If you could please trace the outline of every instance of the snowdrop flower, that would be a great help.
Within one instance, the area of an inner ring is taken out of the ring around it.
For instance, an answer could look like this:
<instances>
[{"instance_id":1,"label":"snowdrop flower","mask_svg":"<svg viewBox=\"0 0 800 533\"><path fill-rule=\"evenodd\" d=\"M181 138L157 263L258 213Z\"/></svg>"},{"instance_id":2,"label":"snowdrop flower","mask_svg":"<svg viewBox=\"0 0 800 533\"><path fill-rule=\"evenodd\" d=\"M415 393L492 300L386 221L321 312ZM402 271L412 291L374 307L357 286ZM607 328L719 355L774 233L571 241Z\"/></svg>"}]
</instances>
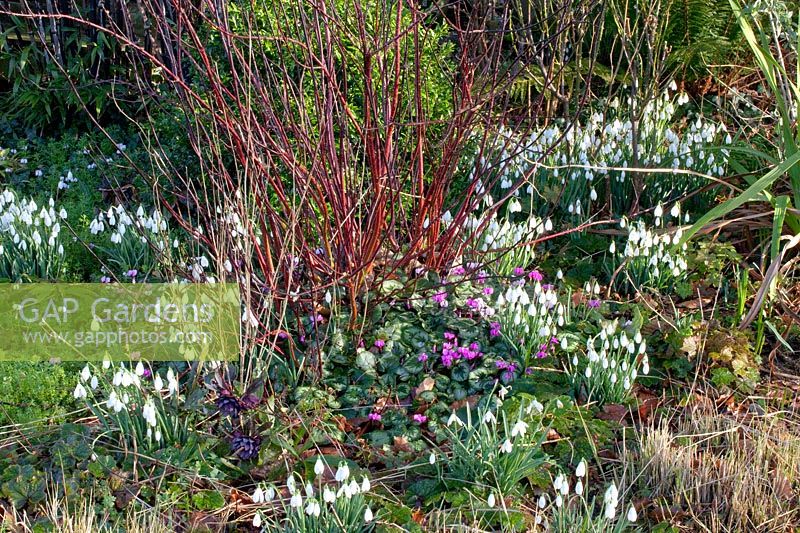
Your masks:
<instances>
[{"instance_id":1,"label":"snowdrop flower","mask_svg":"<svg viewBox=\"0 0 800 533\"><path fill-rule=\"evenodd\" d=\"M483 418L483 422L486 424L495 424L497 421L495 416L491 411L488 411L484 414Z\"/></svg>"},{"instance_id":2,"label":"snowdrop flower","mask_svg":"<svg viewBox=\"0 0 800 533\"><path fill-rule=\"evenodd\" d=\"M251 496L252 501L255 503L263 503L265 502L264 493L261 487L259 486L258 486Z\"/></svg>"},{"instance_id":3,"label":"snowdrop flower","mask_svg":"<svg viewBox=\"0 0 800 533\"><path fill-rule=\"evenodd\" d=\"M316 476L320 476L323 474L325 470L325 466L322 460L318 457L314 467L314 472Z\"/></svg>"},{"instance_id":4,"label":"snowdrop flower","mask_svg":"<svg viewBox=\"0 0 800 533\"><path fill-rule=\"evenodd\" d=\"M604 496L605 511L604 512L605 516L608 520L612 520L616 515L616 509L618 502L618 491L616 486L613 482L607 489Z\"/></svg>"},{"instance_id":5,"label":"snowdrop flower","mask_svg":"<svg viewBox=\"0 0 800 533\"><path fill-rule=\"evenodd\" d=\"M308 516L312 516L319 517L321 512L320 504L314 499L309 499L306 507L305 511Z\"/></svg>"},{"instance_id":6,"label":"snowdrop flower","mask_svg":"<svg viewBox=\"0 0 800 533\"><path fill-rule=\"evenodd\" d=\"M538 500L538 507L543 510L546 506L547 502L546 498L544 494L541 494Z\"/></svg>"},{"instance_id":7,"label":"snowdrop flower","mask_svg":"<svg viewBox=\"0 0 800 533\"><path fill-rule=\"evenodd\" d=\"M495 505L495 498L494 493L490 493L490 494L487 499L487 505L491 508L493 508Z\"/></svg>"},{"instance_id":8,"label":"snowdrop flower","mask_svg":"<svg viewBox=\"0 0 800 533\"><path fill-rule=\"evenodd\" d=\"M369 480L365 475L363 479L361 486L361 492L364 493L368 492L371 488L371 484Z\"/></svg>"},{"instance_id":9,"label":"snowdrop flower","mask_svg":"<svg viewBox=\"0 0 800 533\"><path fill-rule=\"evenodd\" d=\"M578 477L582 477L586 475L586 465L585 460L581 460L576 469L575 474Z\"/></svg>"},{"instance_id":10,"label":"snowdrop flower","mask_svg":"<svg viewBox=\"0 0 800 533\"><path fill-rule=\"evenodd\" d=\"M463 425L463 423L460 419L456 414L454 410L447 421L447 425L448 427L455 423L460 424L458 425Z\"/></svg>"},{"instance_id":11,"label":"snowdrop flower","mask_svg":"<svg viewBox=\"0 0 800 533\"><path fill-rule=\"evenodd\" d=\"M328 487L326 486L323 491L323 501L326 503L332 503L336 500L336 496L335 492Z\"/></svg>"},{"instance_id":12,"label":"snowdrop flower","mask_svg":"<svg viewBox=\"0 0 800 533\"><path fill-rule=\"evenodd\" d=\"M75 388L73 393L73 397L76 399L83 399L87 397L87 392L84 386L80 383L78 383Z\"/></svg>"},{"instance_id":13,"label":"snowdrop flower","mask_svg":"<svg viewBox=\"0 0 800 533\"><path fill-rule=\"evenodd\" d=\"M576 484L575 489L575 493L580 497L583 493L584 488L582 480L579 479Z\"/></svg>"},{"instance_id":14,"label":"snowdrop flower","mask_svg":"<svg viewBox=\"0 0 800 533\"><path fill-rule=\"evenodd\" d=\"M262 518L260 512L256 512L254 516L252 521L252 525L256 528L260 528L262 524Z\"/></svg>"},{"instance_id":15,"label":"snowdrop flower","mask_svg":"<svg viewBox=\"0 0 800 533\"><path fill-rule=\"evenodd\" d=\"M633 505L632 504L628 511L626 517L629 522L634 523L637 521L638 517L637 511Z\"/></svg>"},{"instance_id":16,"label":"snowdrop flower","mask_svg":"<svg viewBox=\"0 0 800 533\"><path fill-rule=\"evenodd\" d=\"M519 436L524 436L526 433L528 428L528 424L521 420L518 420L512 428L511 433L512 438Z\"/></svg>"},{"instance_id":17,"label":"snowdrop flower","mask_svg":"<svg viewBox=\"0 0 800 533\"><path fill-rule=\"evenodd\" d=\"M348 479L350 474L349 466L344 462L340 462L339 466L335 475L336 481L342 483Z\"/></svg>"},{"instance_id":18,"label":"snowdrop flower","mask_svg":"<svg viewBox=\"0 0 800 533\"><path fill-rule=\"evenodd\" d=\"M298 508L302 506L302 496L300 492L297 492L291 497L290 502L290 506L293 508Z\"/></svg>"},{"instance_id":19,"label":"snowdrop flower","mask_svg":"<svg viewBox=\"0 0 800 533\"><path fill-rule=\"evenodd\" d=\"M503 453L511 453L513 450L513 446L510 440L506 439L502 444L499 450Z\"/></svg>"},{"instance_id":20,"label":"snowdrop flower","mask_svg":"<svg viewBox=\"0 0 800 533\"><path fill-rule=\"evenodd\" d=\"M367 523L371 522L374 518L374 516L372 510L368 507L367 507L364 514L364 521Z\"/></svg>"},{"instance_id":21,"label":"snowdrop flower","mask_svg":"<svg viewBox=\"0 0 800 533\"><path fill-rule=\"evenodd\" d=\"M429 464L433 465L436 461L436 457L435 453L432 452L429 457Z\"/></svg>"},{"instance_id":22,"label":"snowdrop flower","mask_svg":"<svg viewBox=\"0 0 800 533\"><path fill-rule=\"evenodd\" d=\"M159 374L156 374L155 379L154 377L153 385L156 392L161 392L163 388L163 381Z\"/></svg>"}]
</instances>

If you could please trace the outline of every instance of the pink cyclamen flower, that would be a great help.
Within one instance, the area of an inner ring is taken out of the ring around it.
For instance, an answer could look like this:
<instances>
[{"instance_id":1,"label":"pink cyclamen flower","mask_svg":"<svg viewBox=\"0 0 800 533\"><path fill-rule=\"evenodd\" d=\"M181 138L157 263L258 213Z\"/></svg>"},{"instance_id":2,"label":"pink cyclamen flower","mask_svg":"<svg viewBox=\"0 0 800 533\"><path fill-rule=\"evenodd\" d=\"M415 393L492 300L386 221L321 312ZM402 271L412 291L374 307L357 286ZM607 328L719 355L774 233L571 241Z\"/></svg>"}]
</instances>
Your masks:
<instances>
[{"instance_id":1,"label":"pink cyclamen flower","mask_svg":"<svg viewBox=\"0 0 800 533\"><path fill-rule=\"evenodd\" d=\"M587 302L587 306L590 308L599 308L602 302L598 299L591 299Z\"/></svg>"},{"instance_id":2,"label":"pink cyclamen flower","mask_svg":"<svg viewBox=\"0 0 800 533\"><path fill-rule=\"evenodd\" d=\"M492 322L490 325L490 337L496 337L500 335L501 333L501 324L498 322Z\"/></svg>"},{"instance_id":3,"label":"pink cyclamen flower","mask_svg":"<svg viewBox=\"0 0 800 533\"><path fill-rule=\"evenodd\" d=\"M431 299L433 302L439 304L440 307L448 307L447 296L447 291L440 291L433 295Z\"/></svg>"},{"instance_id":4,"label":"pink cyclamen flower","mask_svg":"<svg viewBox=\"0 0 800 533\"><path fill-rule=\"evenodd\" d=\"M378 339L374 341L374 346L379 349L383 349L383 348L385 345L385 341L381 339Z\"/></svg>"},{"instance_id":5,"label":"pink cyclamen flower","mask_svg":"<svg viewBox=\"0 0 800 533\"><path fill-rule=\"evenodd\" d=\"M524 269L520 267L515 267L513 273L514 271L514 275L519 276L523 275L524 273Z\"/></svg>"},{"instance_id":6,"label":"pink cyclamen flower","mask_svg":"<svg viewBox=\"0 0 800 533\"><path fill-rule=\"evenodd\" d=\"M420 362L424 362L428 360L428 354L423 352L418 357L418 361Z\"/></svg>"},{"instance_id":7,"label":"pink cyclamen flower","mask_svg":"<svg viewBox=\"0 0 800 533\"><path fill-rule=\"evenodd\" d=\"M532 270L528 275L529 278L533 280L541 282L543 279L543 275L537 270Z\"/></svg>"},{"instance_id":8,"label":"pink cyclamen flower","mask_svg":"<svg viewBox=\"0 0 800 533\"><path fill-rule=\"evenodd\" d=\"M493 294L494 290L492 287L488 286L483 288L483 294L488 296Z\"/></svg>"},{"instance_id":9,"label":"pink cyclamen flower","mask_svg":"<svg viewBox=\"0 0 800 533\"><path fill-rule=\"evenodd\" d=\"M414 422L421 424L425 423L427 420L427 416L426 416L422 414L414 414L412 418L413 418Z\"/></svg>"},{"instance_id":10,"label":"pink cyclamen flower","mask_svg":"<svg viewBox=\"0 0 800 533\"><path fill-rule=\"evenodd\" d=\"M376 412L373 412L368 415L368 419L371 421L381 421L382 418L381 414L380 414Z\"/></svg>"}]
</instances>

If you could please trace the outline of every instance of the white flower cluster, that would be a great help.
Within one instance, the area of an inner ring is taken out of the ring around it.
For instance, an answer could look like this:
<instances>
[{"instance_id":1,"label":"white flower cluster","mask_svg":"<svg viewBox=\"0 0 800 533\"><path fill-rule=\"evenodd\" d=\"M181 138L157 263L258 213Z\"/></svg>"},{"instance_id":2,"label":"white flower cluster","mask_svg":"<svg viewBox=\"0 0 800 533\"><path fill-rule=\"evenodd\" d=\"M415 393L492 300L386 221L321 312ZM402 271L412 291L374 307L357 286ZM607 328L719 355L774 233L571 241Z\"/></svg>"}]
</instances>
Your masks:
<instances>
[{"instance_id":1,"label":"white flower cluster","mask_svg":"<svg viewBox=\"0 0 800 533\"><path fill-rule=\"evenodd\" d=\"M584 389L590 400L602 403L622 403L628 396L641 368L642 375L649 374L649 361L646 352L646 343L640 332L621 327L617 319L605 324L597 335L586 341L586 361L580 361L577 354L573 355L568 367L569 376L576 392Z\"/></svg>"},{"instance_id":2,"label":"white flower cluster","mask_svg":"<svg viewBox=\"0 0 800 533\"><path fill-rule=\"evenodd\" d=\"M618 246L612 241L609 251L616 256L617 265L624 262L624 269L621 273L624 277L620 282L630 282L634 288L647 287L655 289L663 289L682 279L688 268L686 250L687 244L679 245L683 232L679 226L674 232L659 229L663 224L663 209L659 203L655 210L655 225L649 228L642 219L630 223L624 217L619 224L629 232L624 245ZM680 219L680 207L675 203L669 213L673 218Z\"/></svg>"},{"instance_id":3,"label":"white flower cluster","mask_svg":"<svg viewBox=\"0 0 800 533\"><path fill-rule=\"evenodd\" d=\"M365 475L359 482L351 476L349 467L346 462L340 462L334 476L336 484L325 481L325 473L328 467L322 459L318 458L314 466L315 479L313 483L297 478L293 473L288 476L286 486L289 496L288 507L284 501L276 500L279 492L274 485L257 485L251 497L254 504L261 506L271 503L270 510L259 509L254 515L252 523L254 527L261 528L266 521L267 529L283 515L293 531L311 531L326 530L328 525L347 525L346 531L359 531L363 525L373 522L374 516L364 497L371 489L371 483ZM281 508L281 513L276 512L276 505ZM309 520L315 523L309 524Z\"/></svg>"},{"instance_id":4,"label":"white flower cluster","mask_svg":"<svg viewBox=\"0 0 800 533\"><path fill-rule=\"evenodd\" d=\"M728 150L717 146L730 144L732 140L722 124L718 125L698 117L680 132L671 125L677 109L689 100L684 94L675 96L666 91L659 97L649 102L641 112L642 119L636 125L618 109L622 107L619 101L612 101L605 111L592 113L584 124L578 123L567 127L555 124L533 132L522 150L515 154L501 153L506 163L497 178L502 195L524 177L530 182L525 189L538 213L547 210L556 200L567 213L581 220L590 217L598 200L610 200L615 212L625 212L633 200L633 185L631 167L668 170L665 172L648 172L640 206L650 208L660 201L671 201L708 183L706 176L721 176L725 173ZM516 145L510 140L515 134L502 127L497 136L498 150L504 151L503 145ZM637 137L637 158L633 153L634 130ZM609 187L599 183L607 178ZM610 191L612 198L606 198L606 190Z\"/></svg>"},{"instance_id":5,"label":"white flower cluster","mask_svg":"<svg viewBox=\"0 0 800 533\"><path fill-rule=\"evenodd\" d=\"M551 526L555 531L572 531L578 528L590 531L603 531L616 532L623 531L627 525L635 523L638 519L638 513L633 504L629 507L624 520L617 519L617 510L619 506L619 491L614 481L608 486L603 496L602 514L598 516L593 515L595 506L588 498L588 489L587 466L585 460L581 460L575 471L574 495L571 494L569 477L561 472L553 481L553 488L554 496L550 502L546 494L540 495L537 504L536 524L541 525L547 529Z\"/></svg>"},{"instance_id":6,"label":"white flower cluster","mask_svg":"<svg viewBox=\"0 0 800 533\"><path fill-rule=\"evenodd\" d=\"M517 347L521 361L527 369L533 359L547 357L552 340L557 336L558 328L565 324L565 307L559 302L557 290L551 285L543 286L539 280L533 280L530 293L524 277L510 285L504 293L500 292L495 303L496 319L501 325L501 333L511 345Z\"/></svg>"},{"instance_id":7,"label":"white flower cluster","mask_svg":"<svg viewBox=\"0 0 800 533\"><path fill-rule=\"evenodd\" d=\"M71 171L68 171L66 176L59 176L59 182L57 188L60 190L65 190L69 189L72 184L77 183L78 179L74 177Z\"/></svg>"},{"instance_id":8,"label":"white flower cluster","mask_svg":"<svg viewBox=\"0 0 800 533\"><path fill-rule=\"evenodd\" d=\"M0 276L16 280L23 275L42 278L56 278L61 272L64 256L64 248L60 236L62 228L60 223L68 217L65 208L57 209L54 201L51 197L46 206L39 207L33 199L19 200L13 192L7 189L0 196Z\"/></svg>"},{"instance_id":9,"label":"white flower cluster","mask_svg":"<svg viewBox=\"0 0 800 533\"><path fill-rule=\"evenodd\" d=\"M141 410L139 414L144 424L129 424L134 432L143 429L141 437L152 443L162 443L162 433L159 421L164 419L163 409L160 408L163 398L177 395L179 391L179 381L171 367L166 374L166 386L160 374L156 373L152 381L143 379L147 371L142 362L138 362L133 368L129 368L122 363L116 369L112 369L112 363L108 360L104 360L102 366L103 371L93 373L88 364L81 371L79 380L73 392L74 399L88 399L90 407L97 409L103 406L111 413L129 421L138 416L130 408ZM97 378L112 370L113 374L110 384ZM103 388L107 394L103 398Z\"/></svg>"},{"instance_id":10,"label":"white flower cluster","mask_svg":"<svg viewBox=\"0 0 800 533\"><path fill-rule=\"evenodd\" d=\"M158 210L153 210L151 214L147 214L141 204L132 217L123 205L118 204L109 208L106 212L101 211L91 222L89 228L93 235L101 235L107 230L111 232L110 241L115 244L120 244L125 236L130 234L144 243L148 242L149 236L165 235L168 229L167 222ZM164 239L157 239L157 243L162 244Z\"/></svg>"},{"instance_id":11,"label":"white flower cluster","mask_svg":"<svg viewBox=\"0 0 800 533\"><path fill-rule=\"evenodd\" d=\"M500 220L494 211L488 220L483 216L470 216L466 222L472 236L478 231L482 232L474 241L477 247L478 257L489 264L496 273L501 276L511 276L515 267L530 265L535 257L535 246L533 242L539 237L553 229L553 223L549 218L545 220L531 214L526 220L519 222L514 222L506 218ZM517 212L521 211L518 200L512 198L509 208L509 212Z\"/></svg>"}]
</instances>

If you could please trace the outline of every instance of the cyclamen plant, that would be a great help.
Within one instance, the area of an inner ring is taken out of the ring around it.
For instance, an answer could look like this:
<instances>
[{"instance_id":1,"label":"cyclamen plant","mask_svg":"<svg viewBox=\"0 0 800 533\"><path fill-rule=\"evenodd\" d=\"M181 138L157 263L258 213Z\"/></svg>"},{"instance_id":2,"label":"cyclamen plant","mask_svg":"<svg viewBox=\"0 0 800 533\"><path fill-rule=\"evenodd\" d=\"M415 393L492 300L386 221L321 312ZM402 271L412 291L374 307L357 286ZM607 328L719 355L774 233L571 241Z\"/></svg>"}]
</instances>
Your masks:
<instances>
[{"instance_id":1,"label":"cyclamen plant","mask_svg":"<svg viewBox=\"0 0 800 533\"><path fill-rule=\"evenodd\" d=\"M39 207L33 199L19 200L13 192L6 189L0 196L0 277L16 281L26 278L57 279L63 275L64 259L64 248L61 238L61 222L67 219L67 212L63 207L57 210L55 201L51 198L46 206Z\"/></svg>"},{"instance_id":2,"label":"cyclamen plant","mask_svg":"<svg viewBox=\"0 0 800 533\"><path fill-rule=\"evenodd\" d=\"M368 502L368 496L371 490L371 483L365 475L360 481L351 476L350 469L346 462L341 462L336 470L333 483L325 478L330 467L319 457L314 466L314 480L304 480L292 473L286 480L286 490L290 498L286 499L280 497L281 491L274 485L258 484L250 499L258 506L252 520L252 525L262 531L313 532L347 533L352 532L364 533L373 531L375 518Z\"/></svg>"}]
</instances>

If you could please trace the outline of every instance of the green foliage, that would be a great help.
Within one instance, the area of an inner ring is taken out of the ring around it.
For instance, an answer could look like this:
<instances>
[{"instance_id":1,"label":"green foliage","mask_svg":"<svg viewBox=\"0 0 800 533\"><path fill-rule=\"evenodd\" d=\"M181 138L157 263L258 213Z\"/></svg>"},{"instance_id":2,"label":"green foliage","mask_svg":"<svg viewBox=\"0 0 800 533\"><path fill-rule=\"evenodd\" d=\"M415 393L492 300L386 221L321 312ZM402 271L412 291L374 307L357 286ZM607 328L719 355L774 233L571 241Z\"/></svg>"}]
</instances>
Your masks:
<instances>
[{"instance_id":1,"label":"green foliage","mask_svg":"<svg viewBox=\"0 0 800 533\"><path fill-rule=\"evenodd\" d=\"M10 90L0 94L0 119L18 121L24 130L31 129L40 132L53 125L62 126L88 122L84 109L96 118L102 119L113 107L111 99L125 96L128 86L111 80L124 79L126 68L110 62L110 58L121 53L118 44L100 31L94 39L85 31L63 24L59 33L58 54L51 55L55 50L48 35L48 46L42 46L39 29L35 20L11 16L9 25L4 25L0 38L0 79L11 84ZM19 33L23 36L22 42L15 38Z\"/></svg>"},{"instance_id":2,"label":"green foliage","mask_svg":"<svg viewBox=\"0 0 800 533\"><path fill-rule=\"evenodd\" d=\"M69 364L64 365L45 363L15 362L1 362L0 367L0 425L37 423L44 424L49 420L55 421L76 407L71 395L75 385L75 365Z\"/></svg>"},{"instance_id":3,"label":"green foliage","mask_svg":"<svg viewBox=\"0 0 800 533\"><path fill-rule=\"evenodd\" d=\"M722 65L743 47L742 38L728 0L669 0L669 18L666 30L666 41L669 47L668 68L676 72L676 76L680 79L689 81L708 76L715 65Z\"/></svg>"}]
</instances>

